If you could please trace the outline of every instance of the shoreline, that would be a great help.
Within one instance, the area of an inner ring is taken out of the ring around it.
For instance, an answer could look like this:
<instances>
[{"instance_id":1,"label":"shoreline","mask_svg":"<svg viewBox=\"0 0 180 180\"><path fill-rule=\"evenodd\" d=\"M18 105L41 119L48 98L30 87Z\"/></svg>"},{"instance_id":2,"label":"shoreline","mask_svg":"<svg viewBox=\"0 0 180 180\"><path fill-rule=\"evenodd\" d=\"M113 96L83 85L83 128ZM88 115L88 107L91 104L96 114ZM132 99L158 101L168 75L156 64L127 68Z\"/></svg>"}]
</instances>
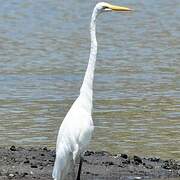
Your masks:
<instances>
[{"instance_id":1,"label":"shoreline","mask_svg":"<svg viewBox=\"0 0 180 180\"><path fill-rule=\"evenodd\" d=\"M180 178L180 161L173 160L171 159L167 160L163 160L159 158L155 157L143 158L135 155L133 156L129 156L126 154L113 155L108 152L102 151L100 152L86 151L84 155L84 160L82 168L81 178L82 180L103 179L107 179L116 180L114 179L122 180L145 179L159 178L160 179L176 178ZM55 157L55 150L51 150L45 147L40 148L38 147L18 147L12 146L8 148L0 147L0 180L10 179L29 180L36 179L45 180L50 180ZM68 180L72 179L69 173L67 178ZM76 164L76 171L78 167L78 164Z\"/></svg>"}]
</instances>

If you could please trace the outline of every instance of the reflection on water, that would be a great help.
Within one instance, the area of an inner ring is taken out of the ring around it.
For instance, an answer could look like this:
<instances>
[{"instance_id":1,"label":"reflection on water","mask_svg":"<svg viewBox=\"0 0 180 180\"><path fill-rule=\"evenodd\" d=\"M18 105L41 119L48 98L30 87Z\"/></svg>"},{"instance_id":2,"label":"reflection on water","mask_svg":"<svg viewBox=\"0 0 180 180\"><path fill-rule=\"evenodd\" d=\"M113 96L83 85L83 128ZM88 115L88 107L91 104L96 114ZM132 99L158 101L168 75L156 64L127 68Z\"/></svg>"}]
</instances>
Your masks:
<instances>
[{"instance_id":1,"label":"reflection on water","mask_svg":"<svg viewBox=\"0 0 180 180\"><path fill-rule=\"evenodd\" d=\"M180 159L180 91L180 63L179 59L180 29L179 18L180 20L179 0L170 1L166 0L153 1L133 1L127 0L120 3L132 7L137 11L125 14L110 14L102 15L98 21L98 36L99 48L94 87L94 109L93 118L96 126L94 136L90 148L97 150L107 150L115 153L120 152L134 154L162 156L160 157ZM78 94L88 60L89 46L89 23L91 14L95 1L52 1L48 0L30 1L7 0L1 3L0 10L0 93L0 137L1 147L12 144L25 145L46 145L54 148L58 128L68 109ZM115 5L120 2L114 0Z\"/></svg>"}]
</instances>

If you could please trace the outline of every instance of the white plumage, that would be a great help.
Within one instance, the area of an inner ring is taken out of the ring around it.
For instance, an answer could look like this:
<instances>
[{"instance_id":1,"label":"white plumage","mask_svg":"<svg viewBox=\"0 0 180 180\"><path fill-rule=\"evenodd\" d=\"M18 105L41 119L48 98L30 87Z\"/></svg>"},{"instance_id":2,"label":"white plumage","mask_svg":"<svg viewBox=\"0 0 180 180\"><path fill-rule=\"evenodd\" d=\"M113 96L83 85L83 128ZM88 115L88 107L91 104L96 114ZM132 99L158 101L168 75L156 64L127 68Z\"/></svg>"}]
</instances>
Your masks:
<instances>
[{"instance_id":1,"label":"white plumage","mask_svg":"<svg viewBox=\"0 0 180 180\"><path fill-rule=\"evenodd\" d=\"M96 23L95 23L97 15L103 12L114 10L115 11L128 11L131 10L125 7L115 6L107 3L101 2L96 5L93 11L90 28L91 36L91 47L89 61L87 68L82 86L80 90L80 94L68 112L61 125L59 131L57 139L56 150L56 158L52 175L55 180L63 180L66 176L69 171L73 169L73 165L75 161L85 150L91 139L94 128L91 114L92 110L93 85L94 73L96 58L97 51L96 30Z\"/></svg>"},{"instance_id":2,"label":"white plumage","mask_svg":"<svg viewBox=\"0 0 180 180\"><path fill-rule=\"evenodd\" d=\"M91 138L94 127L93 126L93 122L91 117L91 113L90 113L86 110L85 103L83 96L84 95L80 95L74 103L69 111L61 125L58 136L56 148L56 159L53 172L53 178L57 180L63 179L67 174L72 166L73 161L75 161L78 156L84 151L87 145L88 145Z\"/></svg>"}]
</instances>

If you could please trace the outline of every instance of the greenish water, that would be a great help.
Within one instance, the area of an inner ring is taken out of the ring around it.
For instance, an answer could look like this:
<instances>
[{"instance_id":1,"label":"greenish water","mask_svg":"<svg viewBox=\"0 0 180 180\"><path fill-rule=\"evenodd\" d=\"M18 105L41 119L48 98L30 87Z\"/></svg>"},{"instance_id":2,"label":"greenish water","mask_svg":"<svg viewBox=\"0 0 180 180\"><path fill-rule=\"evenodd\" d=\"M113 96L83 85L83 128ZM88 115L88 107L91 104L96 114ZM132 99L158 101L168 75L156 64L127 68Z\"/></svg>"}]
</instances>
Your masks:
<instances>
[{"instance_id":1,"label":"greenish water","mask_svg":"<svg viewBox=\"0 0 180 180\"><path fill-rule=\"evenodd\" d=\"M180 5L179 0L139 1L122 0L120 4L132 7L136 11L129 13L111 13L99 16L97 34L99 46L94 86L94 105L93 118L96 127L90 148L96 150L105 150L117 153L137 154L143 156L159 156L163 158L180 159L180 57ZM35 1L7 0L1 2L0 11L0 140L1 146L16 144L22 146L48 146L54 148L58 129L66 113L75 99L78 95L88 59L90 42L89 35L89 23L92 10L96 1L57 1L43 0ZM115 0L112 3L119 4L119 1Z\"/></svg>"}]
</instances>

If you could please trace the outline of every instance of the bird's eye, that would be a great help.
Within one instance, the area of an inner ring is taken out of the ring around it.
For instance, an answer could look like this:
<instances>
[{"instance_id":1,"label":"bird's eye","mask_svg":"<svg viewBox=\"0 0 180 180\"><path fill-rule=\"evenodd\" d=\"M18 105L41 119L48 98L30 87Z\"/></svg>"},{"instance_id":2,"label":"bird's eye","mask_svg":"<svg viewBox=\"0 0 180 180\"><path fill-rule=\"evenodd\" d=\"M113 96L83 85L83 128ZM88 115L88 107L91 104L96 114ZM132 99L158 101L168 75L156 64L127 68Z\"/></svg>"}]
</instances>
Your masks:
<instances>
[{"instance_id":1,"label":"bird's eye","mask_svg":"<svg viewBox=\"0 0 180 180\"><path fill-rule=\"evenodd\" d=\"M104 6L103 5L103 9L108 9L108 7Z\"/></svg>"},{"instance_id":2,"label":"bird's eye","mask_svg":"<svg viewBox=\"0 0 180 180\"><path fill-rule=\"evenodd\" d=\"M104 7L102 9L107 11L111 9L110 8L106 6L102 6Z\"/></svg>"}]
</instances>

